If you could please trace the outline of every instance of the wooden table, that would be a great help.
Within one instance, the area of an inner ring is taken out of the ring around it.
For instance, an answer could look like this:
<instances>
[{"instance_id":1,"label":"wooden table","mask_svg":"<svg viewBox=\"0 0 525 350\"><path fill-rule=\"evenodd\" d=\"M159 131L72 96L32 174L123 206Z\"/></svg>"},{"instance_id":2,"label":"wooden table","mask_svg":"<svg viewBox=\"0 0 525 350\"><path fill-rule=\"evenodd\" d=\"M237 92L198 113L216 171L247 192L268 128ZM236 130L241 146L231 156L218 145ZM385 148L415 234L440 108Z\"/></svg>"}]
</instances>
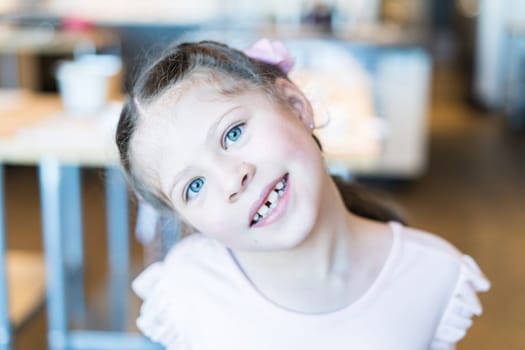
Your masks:
<instances>
[{"instance_id":1,"label":"wooden table","mask_svg":"<svg viewBox=\"0 0 525 350\"><path fill-rule=\"evenodd\" d=\"M63 110L60 98L56 95L37 94L18 90L0 90L0 160L6 163L17 164L37 164L46 157L53 157L62 163L68 163L86 166L105 166L118 164L117 153L113 138L113 132L121 107L121 103L114 102L95 115L85 115L77 116L67 115Z\"/></svg>"}]
</instances>

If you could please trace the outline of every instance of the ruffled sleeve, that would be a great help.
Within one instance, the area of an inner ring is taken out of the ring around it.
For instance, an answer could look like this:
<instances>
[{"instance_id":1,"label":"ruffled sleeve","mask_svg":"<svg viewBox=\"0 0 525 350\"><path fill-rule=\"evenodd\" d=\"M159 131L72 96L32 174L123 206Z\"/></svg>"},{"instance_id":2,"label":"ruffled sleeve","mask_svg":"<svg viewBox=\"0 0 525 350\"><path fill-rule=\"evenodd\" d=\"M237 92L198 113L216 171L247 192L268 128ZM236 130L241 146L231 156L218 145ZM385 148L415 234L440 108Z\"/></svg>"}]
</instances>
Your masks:
<instances>
[{"instance_id":1,"label":"ruffled sleeve","mask_svg":"<svg viewBox=\"0 0 525 350\"><path fill-rule=\"evenodd\" d=\"M173 296L171 282L166 276L164 270L164 266L162 262L158 262L151 265L142 272L132 283L132 289L143 301L138 318L136 322L138 329L146 336L152 340L159 343L168 349L179 350L189 350L184 338L177 330L177 325L175 305L173 302Z\"/></svg>"},{"instance_id":2,"label":"ruffled sleeve","mask_svg":"<svg viewBox=\"0 0 525 350\"><path fill-rule=\"evenodd\" d=\"M484 275L474 260L469 255L463 255L461 268L459 277L451 298L447 306L439 324L433 340L431 344L430 350L450 350L455 349L455 344L465 336L467 331L472 324L472 318L474 315L479 316L482 314L482 307L476 293L481 292L487 292L490 288L490 283Z\"/></svg>"}]
</instances>

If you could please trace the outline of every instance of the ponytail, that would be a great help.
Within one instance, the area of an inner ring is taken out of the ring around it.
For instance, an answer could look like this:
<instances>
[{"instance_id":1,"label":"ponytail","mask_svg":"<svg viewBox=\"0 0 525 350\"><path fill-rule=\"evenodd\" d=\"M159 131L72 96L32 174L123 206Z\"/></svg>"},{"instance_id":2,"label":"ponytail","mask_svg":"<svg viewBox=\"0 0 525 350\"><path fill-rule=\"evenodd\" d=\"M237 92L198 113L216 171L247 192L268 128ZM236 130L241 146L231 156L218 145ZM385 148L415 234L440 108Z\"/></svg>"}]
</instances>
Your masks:
<instances>
[{"instance_id":1,"label":"ponytail","mask_svg":"<svg viewBox=\"0 0 525 350\"><path fill-rule=\"evenodd\" d=\"M333 179L342 197L347 210L357 215L383 222L396 221L406 225L406 221L404 217L397 212L393 207L393 205L380 203L379 199L363 186L355 183L348 182L337 176L332 176Z\"/></svg>"}]
</instances>

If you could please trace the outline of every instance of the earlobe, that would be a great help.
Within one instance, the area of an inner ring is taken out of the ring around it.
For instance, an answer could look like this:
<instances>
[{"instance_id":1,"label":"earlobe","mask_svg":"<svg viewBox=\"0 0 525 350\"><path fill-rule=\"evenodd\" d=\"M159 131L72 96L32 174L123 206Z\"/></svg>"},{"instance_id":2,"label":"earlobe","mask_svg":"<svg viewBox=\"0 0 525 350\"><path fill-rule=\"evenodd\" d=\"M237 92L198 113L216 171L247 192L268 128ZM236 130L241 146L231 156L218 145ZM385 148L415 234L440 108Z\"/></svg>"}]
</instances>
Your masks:
<instances>
[{"instance_id":1,"label":"earlobe","mask_svg":"<svg viewBox=\"0 0 525 350\"><path fill-rule=\"evenodd\" d=\"M277 78L275 82L277 90L284 98L286 100L293 111L300 119L307 128L311 131L313 131L314 125L313 114L313 110L309 101L296 85L286 79L282 78Z\"/></svg>"}]
</instances>

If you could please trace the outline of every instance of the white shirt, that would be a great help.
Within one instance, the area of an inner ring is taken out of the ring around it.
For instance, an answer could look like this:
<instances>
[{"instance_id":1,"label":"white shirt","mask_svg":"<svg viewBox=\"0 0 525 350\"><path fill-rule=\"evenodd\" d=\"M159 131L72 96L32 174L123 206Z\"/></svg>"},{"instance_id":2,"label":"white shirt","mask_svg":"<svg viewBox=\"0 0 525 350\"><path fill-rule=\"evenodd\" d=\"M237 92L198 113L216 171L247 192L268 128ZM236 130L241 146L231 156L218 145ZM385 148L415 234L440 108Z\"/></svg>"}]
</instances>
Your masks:
<instances>
[{"instance_id":1,"label":"white shirt","mask_svg":"<svg viewBox=\"0 0 525 350\"><path fill-rule=\"evenodd\" d=\"M490 284L472 258L461 253L449 243L438 236L390 222L393 243L387 259L381 271L369 289L356 301L337 311L320 314L308 314L286 310L263 297L240 270L223 244L202 234L193 234L176 244L164 261L152 264L133 282L133 290L144 300L137 323L140 330L147 336L172 350L288 350L292 349L311 350L328 349L391 350L454 349L457 341L464 337L474 315L480 315L482 310L476 292L489 290Z\"/></svg>"}]
</instances>

